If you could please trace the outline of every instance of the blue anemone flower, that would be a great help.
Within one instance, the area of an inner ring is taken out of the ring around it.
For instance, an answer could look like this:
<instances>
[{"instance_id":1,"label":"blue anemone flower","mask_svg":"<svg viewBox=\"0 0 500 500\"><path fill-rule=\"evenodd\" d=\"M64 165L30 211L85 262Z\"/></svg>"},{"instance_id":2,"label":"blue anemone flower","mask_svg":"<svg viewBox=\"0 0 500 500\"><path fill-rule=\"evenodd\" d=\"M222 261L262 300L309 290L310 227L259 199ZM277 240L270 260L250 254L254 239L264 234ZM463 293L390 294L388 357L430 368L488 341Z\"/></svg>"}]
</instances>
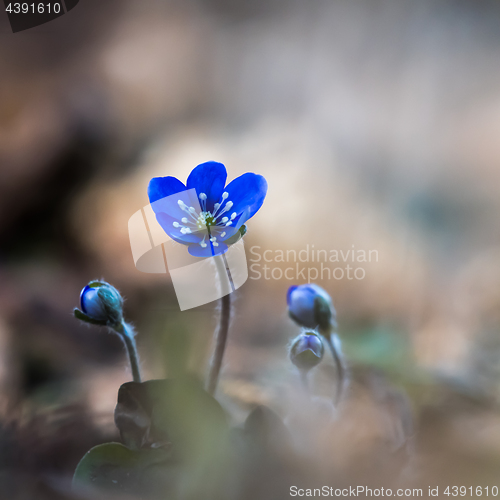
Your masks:
<instances>
[{"instance_id":1,"label":"blue anemone flower","mask_svg":"<svg viewBox=\"0 0 500 500\"><path fill-rule=\"evenodd\" d=\"M207 257L225 253L242 226L259 210L263 203L267 192L267 182L263 176L252 173L246 173L236 178L226 186L227 173L224 164L211 161L199 165L192 170L185 185L173 176L151 178L148 188L148 196L157 220L160 225L170 238L177 242L188 246L189 253L196 257Z\"/></svg>"}]
</instances>

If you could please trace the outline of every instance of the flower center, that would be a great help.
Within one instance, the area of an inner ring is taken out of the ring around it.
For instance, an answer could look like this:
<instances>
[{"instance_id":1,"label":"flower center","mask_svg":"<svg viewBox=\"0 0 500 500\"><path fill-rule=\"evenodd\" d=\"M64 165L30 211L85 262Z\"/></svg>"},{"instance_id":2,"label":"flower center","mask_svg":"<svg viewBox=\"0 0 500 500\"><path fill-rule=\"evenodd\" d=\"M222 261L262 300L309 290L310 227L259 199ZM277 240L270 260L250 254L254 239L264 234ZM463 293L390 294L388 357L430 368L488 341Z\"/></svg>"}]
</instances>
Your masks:
<instances>
[{"instance_id":1,"label":"flower center","mask_svg":"<svg viewBox=\"0 0 500 500\"><path fill-rule=\"evenodd\" d=\"M197 215L195 207L188 207L182 200L178 200L178 204L181 209L188 214L189 217L182 217L181 222L173 221L173 226L180 229L181 234L190 234L194 232L200 231L206 228L208 231L208 237L211 244L216 248L219 244L217 237L211 234L210 227L226 227L231 226L238 213L234 212L229 216L222 216L232 208L233 202L227 199L229 195L227 192L223 192L221 203L215 203L213 213L207 210L206 201L208 196L204 193L200 193L199 197L202 210ZM204 249L209 244L205 242L207 235L205 234L202 241L198 244ZM226 232L222 232L218 238L225 238Z\"/></svg>"},{"instance_id":2,"label":"flower center","mask_svg":"<svg viewBox=\"0 0 500 500\"><path fill-rule=\"evenodd\" d=\"M197 224L200 229L203 229L203 225L204 226L208 227L216 225L216 220L213 215L209 212L201 212L198 218Z\"/></svg>"}]
</instances>

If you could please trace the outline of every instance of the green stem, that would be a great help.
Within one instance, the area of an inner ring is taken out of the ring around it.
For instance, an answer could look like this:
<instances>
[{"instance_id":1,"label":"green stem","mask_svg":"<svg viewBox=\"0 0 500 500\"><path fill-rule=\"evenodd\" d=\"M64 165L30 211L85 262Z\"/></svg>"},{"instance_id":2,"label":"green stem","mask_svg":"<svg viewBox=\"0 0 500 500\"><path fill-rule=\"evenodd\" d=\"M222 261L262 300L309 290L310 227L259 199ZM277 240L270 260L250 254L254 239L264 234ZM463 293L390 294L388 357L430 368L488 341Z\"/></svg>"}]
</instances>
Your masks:
<instances>
[{"instance_id":1,"label":"green stem","mask_svg":"<svg viewBox=\"0 0 500 500\"><path fill-rule=\"evenodd\" d=\"M129 358L134 382L141 382L141 378L139 364L139 357L136 344L134 337L135 333L132 326L123 321L122 323L117 325L113 328L122 338L125 344Z\"/></svg>"},{"instance_id":2,"label":"green stem","mask_svg":"<svg viewBox=\"0 0 500 500\"><path fill-rule=\"evenodd\" d=\"M334 400L335 405L338 405L342 398L347 379L346 369L344 360L340 352L337 350L333 341L333 337L337 335L331 330L326 332L321 332L326 341L329 347L332 354L337 372L336 383L336 389L335 393Z\"/></svg>"},{"instance_id":3,"label":"green stem","mask_svg":"<svg viewBox=\"0 0 500 500\"><path fill-rule=\"evenodd\" d=\"M309 395L309 388L308 371L306 370L298 370L300 371L300 375L301 381L305 394Z\"/></svg>"}]
</instances>

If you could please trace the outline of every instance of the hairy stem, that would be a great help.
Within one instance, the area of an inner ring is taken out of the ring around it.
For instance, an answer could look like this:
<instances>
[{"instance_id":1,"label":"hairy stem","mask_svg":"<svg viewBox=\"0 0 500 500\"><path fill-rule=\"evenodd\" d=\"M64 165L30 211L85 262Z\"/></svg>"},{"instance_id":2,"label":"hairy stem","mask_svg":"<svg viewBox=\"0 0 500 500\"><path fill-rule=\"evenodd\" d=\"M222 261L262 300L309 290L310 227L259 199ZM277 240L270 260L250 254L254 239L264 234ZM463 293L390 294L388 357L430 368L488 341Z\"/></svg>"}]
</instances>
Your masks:
<instances>
[{"instance_id":1,"label":"hairy stem","mask_svg":"<svg viewBox=\"0 0 500 500\"><path fill-rule=\"evenodd\" d=\"M129 358L134 382L141 382L141 378L139 364L139 357L134 336L134 331L131 325L127 324L126 322L122 321L122 323L114 327L114 329L122 338L125 344Z\"/></svg>"},{"instance_id":2,"label":"hairy stem","mask_svg":"<svg viewBox=\"0 0 500 500\"><path fill-rule=\"evenodd\" d=\"M220 283L220 292L222 296L220 300L221 307L220 310L220 318L219 327L216 336L214 353L211 361L207 384L207 390L211 396L215 394L217 387L227 342L231 312L231 304L230 293L234 290L234 286L225 254L221 255L217 255L214 259Z\"/></svg>"},{"instance_id":3,"label":"hairy stem","mask_svg":"<svg viewBox=\"0 0 500 500\"><path fill-rule=\"evenodd\" d=\"M209 394L214 395L216 391L227 341L229 328L231 303L230 298L230 294L227 294L220 299L221 303L220 323L216 338L216 343L209 374L207 388Z\"/></svg>"}]
</instances>

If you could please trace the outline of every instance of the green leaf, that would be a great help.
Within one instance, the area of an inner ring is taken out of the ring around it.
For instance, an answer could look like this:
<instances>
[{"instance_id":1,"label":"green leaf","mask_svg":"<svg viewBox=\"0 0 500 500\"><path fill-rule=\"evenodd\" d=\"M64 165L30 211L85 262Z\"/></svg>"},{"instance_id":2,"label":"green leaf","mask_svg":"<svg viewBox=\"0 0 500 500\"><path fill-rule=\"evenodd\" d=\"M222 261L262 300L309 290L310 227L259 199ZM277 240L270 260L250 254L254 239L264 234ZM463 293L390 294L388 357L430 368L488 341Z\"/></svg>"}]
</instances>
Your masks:
<instances>
[{"instance_id":1,"label":"green leaf","mask_svg":"<svg viewBox=\"0 0 500 500\"><path fill-rule=\"evenodd\" d=\"M225 243L229 246L234 244L237 242L246 234L247 230L247 226L243 224L234 235L226 240L225 239Z\"/></svg>"},{"instance_id":2,"label":"green leaf","mask_svg":"<svg viewBox=\"0 0 500 500\"><path fill-rule=\"evenodd\" d=\"M125 445L132 449L139 449L148 443L154 436L150 436L152 407L153 403L150 398L146 383L129 382L122 385L119 390L118 395L118 399L114 415L116 425L120 432L120 436Z\"/></svg>"},{"instance_id":3,"label":"green leaf","mask_svg":"<svg viewBox=\"0 0 500 500\"><path fill-rule=\"evenodd\" d=\"M77 308L74 309L74 314L75 318L88 323L101 326L106 326L107 322L104 320L97 320L92 318L88 316Z\"/></svg>"},{"instance_id":4,"label":"green leaf","mask_svg":"<svg viewBox=\"0 0 500 500\"><path fill-rule=\"evenodd\" d=\"M134 494L140 493L145 495L153 490L152 485L154 481L156 490L159 486L168 487L170 477L168 469L175 465L171 460L170 454L164 450L155 450L151 449L138 451L131 450L119 443L106 443L93 448L82 458L77 467L73 479L73 490L78 492L91 494L96 491L105 491L123 494L127 493Z\"/></svg>"},{"instance_id":5,"label":"green leaf","mask_svg":"<svg viewBox=\"0 0 500 500\"><path fill-rule=\"evenodd\" d=\"M193 379L177 380L153 380L141 383L129 382L120 387L115 414L115 421L125 445L117 443L109 443L95 447L83 457L75 472L73 483L74 489L94 499L98 493L117 494L120 499L126 494L137 495L141 498L176 498L180 496L188 498L219 498L227 482L226 474L230 463L228 459L228 430L224 411L217 401L204 390L200 382Z\"/></svg>"},{"instance_id":6,"label":"green leaf","mask_svg":"<svg viewBox=\"0 0 500 500\"><path fill-rule=\"evenodd\" d=\"M227 428L225 414L219 403L203 389L202 385L196 380L190 378L179 380L152 380L141 383L131 382L123 384L119 389L117 405L115 411L115 421L123 441L129 446L135 449L152 445L158 447L171 446L176 457L191 458L211 455L222 444Z\"/></svg>"}]
</instances>

